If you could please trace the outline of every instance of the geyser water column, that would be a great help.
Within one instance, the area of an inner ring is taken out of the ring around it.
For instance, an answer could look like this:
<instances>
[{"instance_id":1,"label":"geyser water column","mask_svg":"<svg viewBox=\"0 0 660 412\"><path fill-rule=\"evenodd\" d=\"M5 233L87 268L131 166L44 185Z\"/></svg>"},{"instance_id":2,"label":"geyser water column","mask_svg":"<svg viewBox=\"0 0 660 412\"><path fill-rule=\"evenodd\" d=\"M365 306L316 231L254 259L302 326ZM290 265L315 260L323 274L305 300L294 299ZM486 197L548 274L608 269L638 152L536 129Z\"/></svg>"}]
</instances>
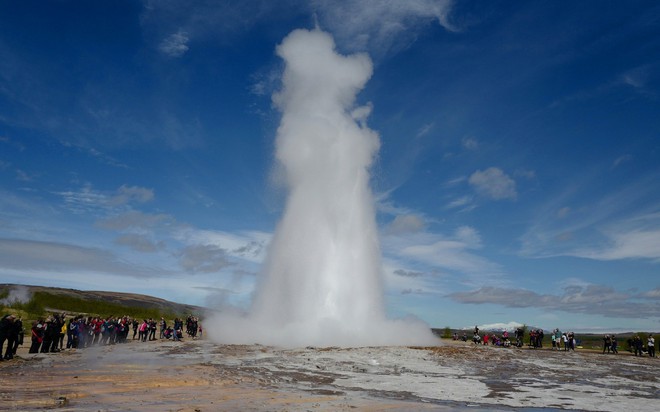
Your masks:
<instances>
[{"instance_id":1,"label":"geyser water column","mask_svg":"<svg viewBox=\"0 0 660 412\"><path fill-rule=\"evenodd\" d=\"M341 56L335 52L332 38L324 32L299 30L290 34L278 48L278 54L286 63L282 91L273 98L283 114L276 141L276 157L283 167L289 194L283 218L276 231L265 267L265 276L254 301L254 314L285 328L293 327L309 337L346 335L343 339L359 334L369 322L380 322L384 312L380 271L380 257L373 202L369 186L369 168L379 145L378 136L347 111L353 104L357 92L362 89L372 72L371 62L366 55ZM367 114L368 110L359 107L354 113Z\"/></svg>"},{"instance_id":2,"label":"geyser water column","mask_svg":"<svg viewBox=\"0 0 660 412\"><path fill-rule=\"evenodd\" d=\"M225 342L259 343L289 346L332 345L346 346L407 343L428 344L432 339L428 327L420 322L386 320L385 314L380 253L373 198L369 185L369 169L379 148L379 136L365 125L371 107L354 107L355 98L372 74L372 63L366 54L343 56L337 53L331 35L318 30L297 30L288 35L276 51L286 64L281 91L274 96L274 103L283 112L276 140L276 158L283 172L288 193L284 214L274 234L248 317L224 321L220 327L226 331L219 340Z\"/></svg>"}]
</instances>

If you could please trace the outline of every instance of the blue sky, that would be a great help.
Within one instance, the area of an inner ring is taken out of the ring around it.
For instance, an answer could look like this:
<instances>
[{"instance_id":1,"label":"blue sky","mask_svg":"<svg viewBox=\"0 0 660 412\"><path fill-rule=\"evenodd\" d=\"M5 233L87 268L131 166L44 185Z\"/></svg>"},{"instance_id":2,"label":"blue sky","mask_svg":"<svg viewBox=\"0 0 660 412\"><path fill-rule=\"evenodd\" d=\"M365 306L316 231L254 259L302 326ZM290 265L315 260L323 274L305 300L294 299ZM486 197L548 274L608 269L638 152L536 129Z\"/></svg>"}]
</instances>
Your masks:
<instances>
[{"instance_id":1,"label":"blue sky","mask_svg":"<svg viewBox=\"0 0 660 412\"><path fill-rule=\"evenodd\" d=\"M373 73L355 104L372 106L367 126L380 135L380 150L371 171L380 236L388 313L394 318L413 314L435 327L518 322L536 326L587 331L624 330L660 330L660 6L654 1L617 2L381 1L150 1L76 2L0 1L0 282L145 293L185 303L247 306L286 197L274 159L274 142L281 114L271 101L280 86L283 63L274 50L292 30L318 28L333 35L339 54L367 53L373 61Z\"/></svg>"}]
</instances>

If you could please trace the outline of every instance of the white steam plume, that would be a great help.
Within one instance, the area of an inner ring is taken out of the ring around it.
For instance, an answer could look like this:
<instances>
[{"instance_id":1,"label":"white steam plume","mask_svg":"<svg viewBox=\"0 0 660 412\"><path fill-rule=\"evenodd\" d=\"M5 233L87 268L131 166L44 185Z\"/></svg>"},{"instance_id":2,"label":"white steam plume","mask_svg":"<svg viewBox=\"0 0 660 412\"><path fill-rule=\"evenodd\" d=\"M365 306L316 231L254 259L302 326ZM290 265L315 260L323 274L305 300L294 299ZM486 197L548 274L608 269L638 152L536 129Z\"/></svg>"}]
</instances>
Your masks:
<instances>
[{"instance_id":1,"label":"white steam plume","mask_svg":"<svg viewBox=\"0 0 660 412\"><path fill-rule=\"evenodd\" d=\"M4 298L0 300L0 304L7 305L18 303L25 303L29 302L32 296L28 287L20 285L15 285L8 289L8 295Z\"/></svg>"},{"instance_id":2,"label":"white steam plume","mask_svg":"<svg viewBox=\"0 0 660 412\"><path fill-rule=\"evenodd\" d=\"M385 318L380 254L373 199L369 184L369 169L380 143L377 134L365 125L371 106L353 107L356 95L372 75L372 63L366 54L343 56L337 53L331 35L318 30L297 30L288 35L276 51L286 64L281 92L274 96L274 101L283 114L276 141L276 156L284 171L289 192L284 215L274 235L249 315L244 316L220 315L208 331L215 340L225 343L258 343L285 346L345 346L435 343L428 326L418 321L392 321Z\"/></svg>"}]
</instances>

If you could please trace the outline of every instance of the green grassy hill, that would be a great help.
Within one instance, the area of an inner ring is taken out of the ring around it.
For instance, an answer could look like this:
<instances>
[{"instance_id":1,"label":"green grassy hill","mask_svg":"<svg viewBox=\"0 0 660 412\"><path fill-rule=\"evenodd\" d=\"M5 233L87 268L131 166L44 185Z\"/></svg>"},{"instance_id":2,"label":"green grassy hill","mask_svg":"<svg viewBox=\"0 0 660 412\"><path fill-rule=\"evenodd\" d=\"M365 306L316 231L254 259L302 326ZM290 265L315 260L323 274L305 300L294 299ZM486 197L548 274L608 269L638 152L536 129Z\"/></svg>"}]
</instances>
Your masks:
<instances>
[{"instance_id":1,"label":"green grassy hill","mask_svg":"<svg viewBox=\"0 0 660 412\"><path fill-rule=\"evenodd\" d=\"M205 309L201 307L173 302L151 296L138 294L103 291L84 291L80 290L26 285L0 284L0 307L3 313L15 312L25 320L33 320L47 315L52 312L65 312L71 314L87 314L91 316L121 316L128 315L135 318L166 318L183 317L189 314L199 316L203 314Z\"/></svg>"}]
</instances>

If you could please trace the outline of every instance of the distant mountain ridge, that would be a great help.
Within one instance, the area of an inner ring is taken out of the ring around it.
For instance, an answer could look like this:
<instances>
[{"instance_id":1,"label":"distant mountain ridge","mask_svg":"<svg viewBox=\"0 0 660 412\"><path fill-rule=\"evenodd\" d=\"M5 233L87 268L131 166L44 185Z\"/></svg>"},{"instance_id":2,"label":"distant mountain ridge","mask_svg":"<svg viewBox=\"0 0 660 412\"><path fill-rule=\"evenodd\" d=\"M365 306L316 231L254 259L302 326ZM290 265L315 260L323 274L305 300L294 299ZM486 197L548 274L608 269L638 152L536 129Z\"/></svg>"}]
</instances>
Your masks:
<instances>
[{"instance_id":1,"label":"distant mountain ridge","mask_svg":"<svg viewBox=\"0 0 660 412\"><path fill-rule=\"evenodd\" d=\"M129 307L151 309L157 309L164 312L171 313L175 313L181 315L194 314L199 316L206 312L206 308L198 306L174 302L152 296L140 294L108 291L86 291L74 289L29 285L7 284L0 284L0 290L7 289L11 291L20 291L17 295L28 299L36 292L45 292L50 294L71 297L89 301L100 301Z\"/></svg>"}]
</instances>

